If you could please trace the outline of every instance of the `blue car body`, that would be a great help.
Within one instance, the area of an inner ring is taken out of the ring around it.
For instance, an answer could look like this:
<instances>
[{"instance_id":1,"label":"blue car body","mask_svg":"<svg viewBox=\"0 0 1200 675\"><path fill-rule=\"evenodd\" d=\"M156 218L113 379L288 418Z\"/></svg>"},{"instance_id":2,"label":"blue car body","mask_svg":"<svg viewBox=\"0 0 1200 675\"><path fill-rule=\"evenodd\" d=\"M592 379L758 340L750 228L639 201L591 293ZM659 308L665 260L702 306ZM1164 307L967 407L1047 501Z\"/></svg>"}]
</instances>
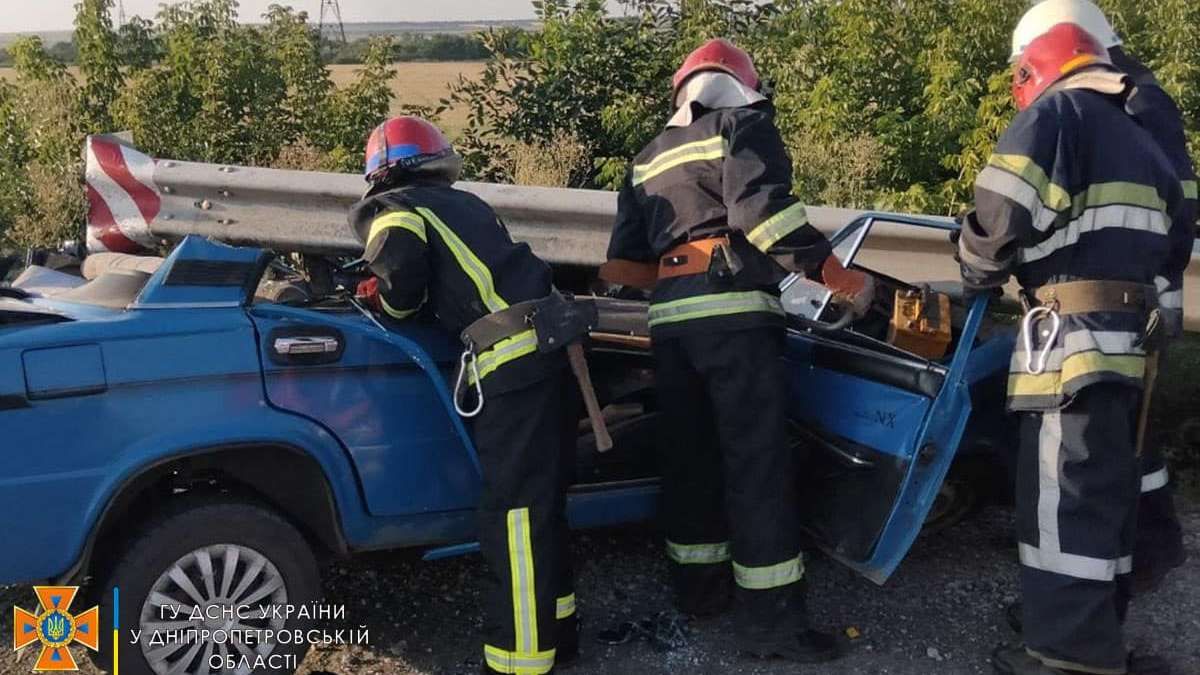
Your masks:
<instances>
[{"instance_id":1,"label":"blue car body","mask_svg":"<svg viewBox=\"0 0 1200 675\"><path fill-rule=\"evenodd\" d=\"M453 338L432 324L408 321L385 330L354 308L308 308L252 301L254 283L268 260L265 252L189 238L180 243L127 307L113 308L49 298L0 299L0 314L20 312L37 319L0 324L0 481L0 583L77 579L87 574L87 559L103 526L123 494L154 468L219 450L236 475L239 453L267 446L295 453L319 472L320 481L303 483L306 494L290 497L299 513L326 504L333 520L322 539L337 552L413 547L448 547L472 541L480 471L470 437L452 405L448 383L459 351ZM970 386L1005 369L1012 338L980 342L974 338L987 308L981 299L972 306L956 350L944 364L916 364L936 369L941 386L919 393L814 364L812 352L833 339L794 331L789 339L796 421L889 458L895 491L857 547L838 547L838 534L811 527L832 554L879 582L887 577L905 555L961 443L971 417ZM581 485L572 491L569 508L573 526L590 527L648 519L655 511L658 488L652 476ZM334 351L290 360L278 354L278 341L296 337L325 339ZM281 496L292 490L288 474L271 477L261 483L273 483ZM228 273L237 269L258 271L243 279Z\"/></svg>"}]
</instances>

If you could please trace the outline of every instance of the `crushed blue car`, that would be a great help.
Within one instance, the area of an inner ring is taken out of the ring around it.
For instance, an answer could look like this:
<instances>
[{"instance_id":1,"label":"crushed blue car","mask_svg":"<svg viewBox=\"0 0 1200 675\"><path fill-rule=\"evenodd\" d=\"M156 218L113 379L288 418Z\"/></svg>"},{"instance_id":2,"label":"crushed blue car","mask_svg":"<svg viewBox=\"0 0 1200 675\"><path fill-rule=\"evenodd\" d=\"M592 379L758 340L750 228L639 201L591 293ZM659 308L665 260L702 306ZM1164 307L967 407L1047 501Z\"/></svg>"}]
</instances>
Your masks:
<instances>
[{"instance_id":1,"label":"crushed blue car","mask_svg":"<svg viewBox=\"0 0 1200 675\"><path fill-rule=\"evenodd\" d=\"M449 394L460 345L433 322L381 323L354 304L344 290L321 292L288 281L290 269L267 252L188 237L166 257L84 278L32 266L0 294L0 529L8 543L0 554L0 583L83 583L111 622L112 587L121 587L121 627L150 631L163 624L163 606L303 604L320 598L319 562L372 550L411 548L435 558L471 551L480 470L471 440ZM943 358L923 358L891 344L875 323L826 322L833 311L817 287L790 299L804 305L787 337L796 451L803 454L804 529L817 547L880 584L894 572L925 523L963 510L961 495L947 494L947 475L974 452L1007 444L1001 403L1012 333L991 323L986 298L954 301L952 342ZM569 497L569 520L580 529L652 519L658 492L653 445L653 364L643 336L594 340L587 346L595 380L617 447L600 455L581 424L575 482ZM152 646L144 639L121 654L128 672L209 672L202 659L214 646ZM833 239L842 260L851 265L880 216L855 220ZM255 614L247 628L303 628L303 619ZM247 646L255 653L303 657L304 645L271 642ZM921 288L877 273L881 294ZM905 227L943 227L910 218ZM629 311L638 301L611 301Z\"/></svg>"}]
</instances>

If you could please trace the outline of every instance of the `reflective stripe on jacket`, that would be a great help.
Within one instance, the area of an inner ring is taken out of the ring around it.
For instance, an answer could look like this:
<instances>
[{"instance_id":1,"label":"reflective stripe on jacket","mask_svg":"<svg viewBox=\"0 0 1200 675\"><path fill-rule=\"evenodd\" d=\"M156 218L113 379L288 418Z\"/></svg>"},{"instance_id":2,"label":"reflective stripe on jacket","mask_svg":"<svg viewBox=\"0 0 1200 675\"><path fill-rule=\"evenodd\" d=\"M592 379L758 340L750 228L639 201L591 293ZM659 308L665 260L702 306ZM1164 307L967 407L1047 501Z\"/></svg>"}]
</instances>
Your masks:
<instances>
[{"instance_id":1,"label":"reflective stripe on jacket","mask_svg":"<svg viewBox=\"0 0 1200 675\"><path fill-rule=\"evenodd\" d=\"M667 251L689 239L723 231L732 233L732 246L744 268L734 281L711 280L705 273L662 280L652 294L650 317L651 332L658 338L690 332L745 328L762 325L782 325L783 313L775 286L785 273L766 253L784 246L800 250L799 256L817 267L830 252L826 238L809 224L804 206L792 194L792 169L768 102L740 108L707 110L696 105L691 125L667 128L636 157L619 195L618 212L608 252L608 258L656 263Z\"/></svg>"},{"instance_id":2,"label":"reflective stripe on jacket","mask_svg":"<svg viewBox=\"0 0 1200 675\"><path fill-rule=\"evenodd\" d=\"M976 216L965 225L958 250L965 282L974 287L1000 286L1013 274L1026 290L1073 280L1111 280L1153 285L1168 265L1174 216L1182 204L1181 186L1169 161L1150 136L1124 111L1122 98L1069 87L1045 96L1013 120L975 184ZM1082 388L1098 382L1119 382L1141 387L1146 355L1138 344L1148 317L1133 313L1095 312L1064 315L1055 344L1050 344L1046 372L1036 376L1026 372L1026 355L1019 339L1010 370L1009 405L1014 410L1043 410L1061 407ZM1034 348L1042 350L1049 326L1045 321L1035 331Z\"/></svg>"},{"instance_id":3,"label":"reflective stripe on jacket","mask_svg":"<svg viewBox=\"0 0 1200 675\"><path fill-rule=\"evenodd\" d=\"M350 224L364 243L364 258L378 281L383 310L395 319L407 319L427 307L455 337L468 325L487 314L507 308L511 304L545 297L551 291L551 269L523 243L514 243L493 210L476 196L444 185L417 184L372 195L352 207ZM493 392L516 388L544 377L551 367L561 367L562 360L539 355L533 329L501 341L478 355L477 368L486 388Z\"/></svg>"}]
</instances>

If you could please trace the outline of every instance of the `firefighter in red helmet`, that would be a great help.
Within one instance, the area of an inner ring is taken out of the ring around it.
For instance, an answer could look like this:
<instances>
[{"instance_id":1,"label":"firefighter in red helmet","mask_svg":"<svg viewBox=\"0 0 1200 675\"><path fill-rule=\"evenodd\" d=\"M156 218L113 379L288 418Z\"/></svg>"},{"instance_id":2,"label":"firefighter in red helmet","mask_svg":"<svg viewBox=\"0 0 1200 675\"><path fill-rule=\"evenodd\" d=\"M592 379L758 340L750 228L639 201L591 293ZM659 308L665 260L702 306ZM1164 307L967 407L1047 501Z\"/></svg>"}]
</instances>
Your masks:
<instances>
[{"instance_id":1,"label":"firefighter in red helmet","mask_svg":"<svg viewBox=\"0 0 1200 675\"><path fill-rule=\"evenodd\" d=\"M553 295L550 267L534 255L527 244L515 244L495 212L477 196L451 187L458 178L462 161L436 126L416 117L398 117L381 124L368 138L366 164L367 196L352 208L349 221L365 247L364 257L374 277L361 285L358 295L396 321L427 313L466 342L454 403L469 417L483 477L479 505L478 536L489 570L483 652L483 672L543 674L578 654L578 635L565 520L565 489L572 466L578 417L573 414L566 359L561 351L539 349L538 337L526 321L531 304Z\"/></svg>"},{"instance_id":2,"label":"firefighter in red helmet","mask_svg":"<svg viewBox=\"0 0 1200 675\"><path fill-rule=\"evenodd\" d=\"M1139 404L1148 355L1154 351L1161 325L1155 279L1166 274L1180 241L1182 186L1169 159L1126 107L1132 89L1130 79L1111 65L1106 48L1076 23L1059 23L1028 43L1013 68L1013 94L1019 110L975 184L976 210L965 219L958 250L965 285L978 291L998 287L1015 275L1027 309L1010 369L1007 405L1020 417L1016 499L1025 647L998 649L992 662L1001 674L1126 673L1131 665L1121 630L1128 602L1140 477L1137 445Z\"/></svg>"},{"instance_id":3,"label":"firefighter in red helmet","mask_svg":"<svg viewBox=\"0 0 1200 675\"><path fill-rule=\"evenodd\" d=\"M673 79L675 111L664 130L635 159L622 188L607 258L658 266L649 312L662 421L663 511L677 607L685 613L711 616L737 600L737 646L744 652L811 663L835 658L843 651L839 640L808 625L804 598L804 566L799 547L798 502L795 461L787 437L785 404L789 394L781 360L786 327L776 285L788 272L776 259L817 279L831 254L829 241L808 223L804 206L792 194L791 163L773 119L773 108L761 91L760 78L748 54L725 40L710 40L689 55Z\"/></svg>"}]
</instances>

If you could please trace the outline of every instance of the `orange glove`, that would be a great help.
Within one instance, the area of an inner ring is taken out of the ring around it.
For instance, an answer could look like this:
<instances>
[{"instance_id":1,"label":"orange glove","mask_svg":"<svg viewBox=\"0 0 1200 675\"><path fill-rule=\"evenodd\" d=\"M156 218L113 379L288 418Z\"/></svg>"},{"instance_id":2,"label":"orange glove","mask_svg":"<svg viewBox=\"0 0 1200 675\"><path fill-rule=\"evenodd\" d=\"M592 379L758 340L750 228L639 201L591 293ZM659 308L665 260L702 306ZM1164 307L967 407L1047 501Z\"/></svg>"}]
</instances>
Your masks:
<instances>
[{"instance_id":1,"label":"orange glove","mask_svg":"<svg viewBox=\"0 0 1200 675\"><path fill-rule=\"evenodd\" d=\"M831 255L827 258L822 267L822 281L833 293L834 297L839 303L847 306L858 316L864 316L870 308L875 294L875 279L868 274L861 271L845 268L836 257Z\"/></svg>"},{"instance_id":2,"label":"orange glove","mask_svg":"<svg viewBox=\"0 0 1200 675\"><path fill-rule=\"evenodd\" d=\"M378 279L375 277L371 277L357 284L355 296L361 303L375 311L382 311L382 306L378 288Z\"/></svg>"}]
</instances>

